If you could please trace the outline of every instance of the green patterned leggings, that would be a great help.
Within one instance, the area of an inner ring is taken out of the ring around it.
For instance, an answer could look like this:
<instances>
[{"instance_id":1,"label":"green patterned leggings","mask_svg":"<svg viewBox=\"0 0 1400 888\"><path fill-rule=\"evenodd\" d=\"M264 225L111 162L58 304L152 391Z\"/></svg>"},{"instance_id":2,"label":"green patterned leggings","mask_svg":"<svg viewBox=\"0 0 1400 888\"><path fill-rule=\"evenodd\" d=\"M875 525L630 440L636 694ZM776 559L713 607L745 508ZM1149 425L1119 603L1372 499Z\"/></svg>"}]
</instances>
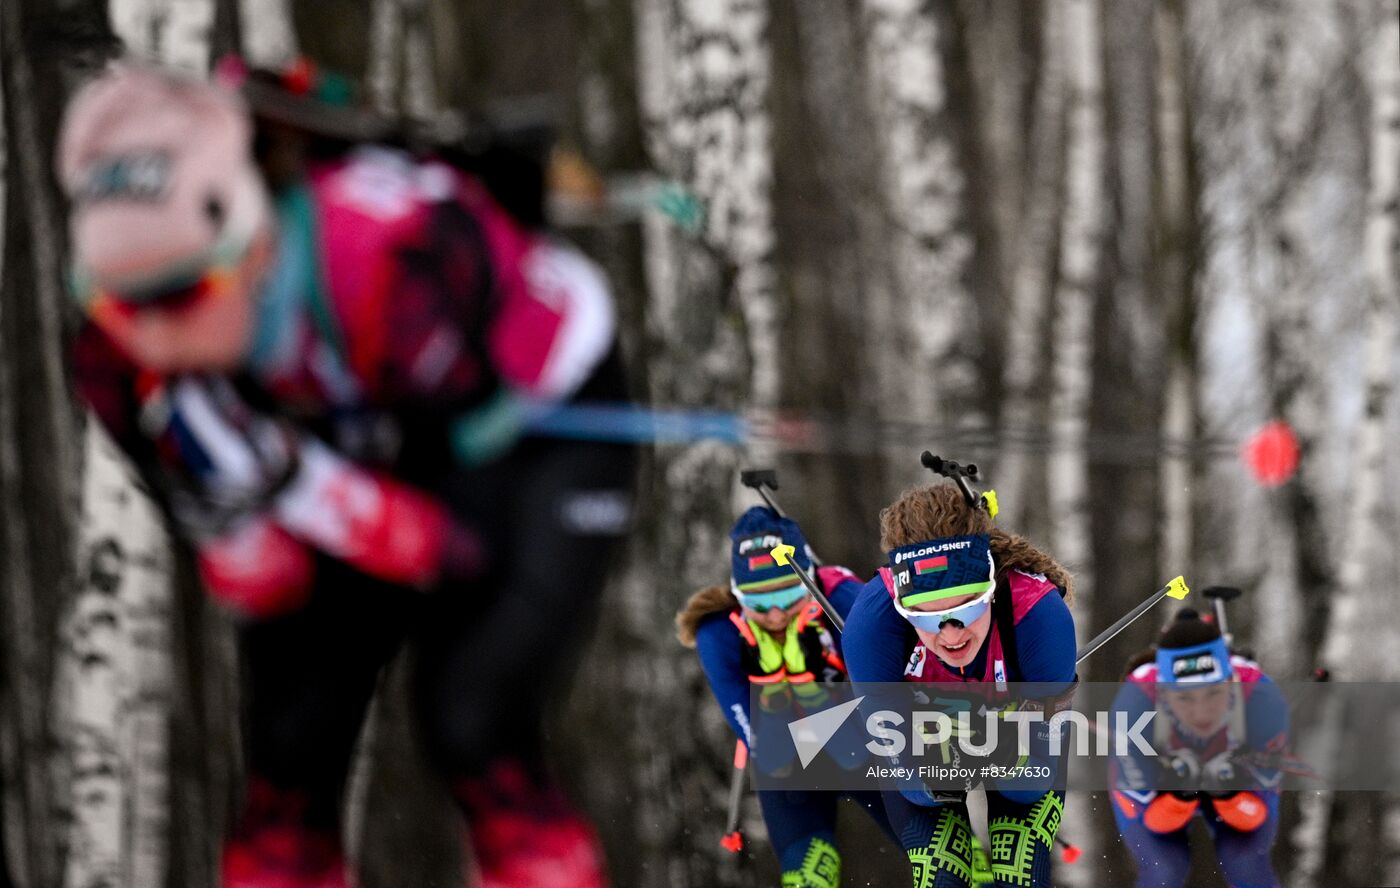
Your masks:
<instances>
[{"instance_id":1,"label":"green patterned leggings","mask_svg":"<svg viewBox=\"0 0 1400 888\"><path fill-rule=\"evenodd\" d=\"M998 888L1050 888L1054 840L1061 821L1064 800L1063 793L1049 793L1033 804L1018 804L993 791L988 793L990 881L974 866L975 843L965 804L955 803L932 807L917 806L894 794L885 797L892 824L899 835L913 868L913 888L966 888L989 884Z\"/></svg>"},{"instance_id":2,"label":"green patterned leggings","mask_svg":"<svg viewBox=\"0 0 1400 888\"><path fill-rule=\"evenodd\" d=\"M783 871L781 883L782 888L839 888L841 865L840 855L832 844L819 837L812 837L808 842L799 868Z\"/></svg>"}]
</instances>

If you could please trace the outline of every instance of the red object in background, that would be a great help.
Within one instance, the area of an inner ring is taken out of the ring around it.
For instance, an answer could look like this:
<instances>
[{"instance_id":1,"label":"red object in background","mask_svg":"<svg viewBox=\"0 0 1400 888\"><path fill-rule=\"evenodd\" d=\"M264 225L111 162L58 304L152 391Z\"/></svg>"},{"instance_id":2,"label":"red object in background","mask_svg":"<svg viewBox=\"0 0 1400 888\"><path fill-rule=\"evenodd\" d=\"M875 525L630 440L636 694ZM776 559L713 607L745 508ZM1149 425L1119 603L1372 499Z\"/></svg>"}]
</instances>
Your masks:
<instances>
[{"instance_id":1,"label":"red object in background","mask_svg":"<svg viewBox=\"0 0 1400 888\"><path fill-rule=\"evenodd\" d=\"M296 95L303 96L310 94L315 86L317 79L317 73L314 64L306 56L299 56L282 74L283 85L290 92Z\"/></svg>"},{"instance_id":2,"label":"red object in background","mask_svg":"<svg viewBox=\"0 0 1400 888\"><path fill-rule=\"evenodd\" d=\"M1074 864L1080 859L1082 852L1080 848L1071 844L1064 843L1062 850L1062 859L1067 864Z\"/></svg>"},{"instance_id":3,"label":"red object in background","mask_svg":"<svg viewBox=\"0 0 1400 888\"><path fill-rule=\"evenodd\" d=\"M1300 448L1297 437L1289 424L1279 419L1267 424L1249 440L1245 447L1244 458L1260 484L1270 488L1279 486L1291 479L1296 472L1300 459Z\"/></svg>"}]
</instances>

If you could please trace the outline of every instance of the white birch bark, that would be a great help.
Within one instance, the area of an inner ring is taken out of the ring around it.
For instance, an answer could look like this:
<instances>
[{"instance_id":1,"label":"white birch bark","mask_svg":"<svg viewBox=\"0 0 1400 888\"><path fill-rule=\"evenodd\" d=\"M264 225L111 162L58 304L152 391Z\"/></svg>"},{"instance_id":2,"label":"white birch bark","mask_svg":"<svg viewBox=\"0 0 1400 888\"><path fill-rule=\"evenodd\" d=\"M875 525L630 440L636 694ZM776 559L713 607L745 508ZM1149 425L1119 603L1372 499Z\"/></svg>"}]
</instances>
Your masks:
<instances>
[{"instance_id":1,"label":"white birch bark","mask_svg":"<svg viewBox=\"0 0 1400 888\"><path fill-rule=\"evenodd\" d=\"M109 10L109 19L114 32L121 38L130 52L167 65L202 75L210 69L210 41L215 15L214 0L112 0Z\"/></svg>"},{"instance_id":2,"label":"white birch bark","mask_svg":"<svg viewBox=\"0 0 1400 888\"><path fill-rule=\"evenodd\" d=\"M243 56L254 67L279 68L284 67L296 57L299 51L294 27L291 16L290 0L240 0L239 9Z\"/></svg>"},{"instance_id":3,"label":"white birch bark","mask_svg":"<svg viewBox=\"0 0 1400 888\"><path fill-rule=\"evenodd\" d=\"M1365 303L1354 259L1361 251L1364 170L1352 160L1361 155L1364 121L1350 119L1346 74L1359 50L1342 37L1338 3L1311 0L1241 3L1216 0L1185 4L1201 113L1195 120L1207 232L1207 314L1201 329L1215 355L1202 369L1212 421L1246 434L1267 418L1281 416L1292 425L1304 448L1299 476L1275 491L1234 487L1223 470L1214 474L1235 506L1231 537L1241 540L1232 573L1257 580L1251 643L1276 679L1307 674L1327 633L1319 625L1335 597L1337 573L1331 554L1345 520L1344 497L1332 494L1339 459L1352 466L1338 429L1335 395L1354 391L1363 371L1351 361L1363 338L1340 323ZM1305 853L1289 868L1298 885L1318 882L1331 852L1333 806L1345 800L1305 793L1299 800L1305 819L1279 854ZM1202 557L1209 557L1211 540L1201 535ZM1344 739L1324 734L1319 740L1326 747ZM1212 322L1232 315L1233 325ZM1237 323L1252 315L1258 324ZM1335 368L1350 367L1344 379Z\"/></svg>"},{"instance_id":4,"label":"white birch bark","mask_svg":"<svg viewBox=\"0 0 1400 888\"><path fill-rule=\"evenodd\" d=\"M158 886L164 881L168 808L167 758L170 655L171 567L168 542L155 507L136 490L129 467L96 422L87 423L83 507L78 541L79 585L75 599L60 628L61 659L57 676L58 736L67 738L74 815L63 885L78 888L101 884Z\"/></svg>"},{"instance_id":5,"label":"white birch bark","mask_svg":"<svg viewBox=\"0 0 1400 888\"><path fill-rule=\"evenodd\" d=\"M405 0L406 35L403 49L404 55L405 88L403 98L405 115L417 120L429 120L438 110L437 88L435 83L434 44L432 37L431 9L427 0Z\"/></svg>"},{"instance_id":6,"label":"white birch bark","mask_svg":"<svg viewBox=\"0 0 1400 888\"><path fill-rule=\"evenodd\" d=\"M115 875L113 884L157 886L164 881L168 858L170 697L173 660L170 644L170 610L173 598L168 542L154 508L136 489L128 469L93 419L88 422L84 443L85 465L77 552L80 583L72 607L62 616L60 658L56 668L55 713L57 736L71 738L61 763L71 778L73 818L67 829L70 849L63 875L64 886L83 888ZM214 5L210 0L114 0L108 11L115 31L134 53L202 75L208 68Z\"/></svg>"},{"instance_id":7,"label":"white birch bark","mask_svg":"<svg viewBox=\"0 0 1400 888\"><path fill-rule=\"evenodd\" d=\"M371 103L381 112L404 115L414 120L429 120L438 110L431 9L427 0L374 0L371 10L370 41L367 78Z\"/></svg>"},{"instance_id":8,"label":"white birch bark","mask_svg":"<svg viewBox=\"0 0 1400 888\"><path fill-rule=\"evenodd\" d=\"M1389 0L1369 51L1371 90L1369 191L1365 239L1367 294L1363 327L1365 334L1365 405L1356 437L1354 465L1340 568L1339 589L1321 661L1339 678L1379 678L1377 668L1393 674L1392 658L1380 656L1361 657L1368 648L1364 622L1384 616L1373 597L1391 598L1384 586L1370 586L1378 541L1388 411L1394 386L1393 352L1395 345L1397 301L1400 297L1400 272L1397 268L1397 254L1400 250L1400 25L1397 0Z\"/></svg>"},{"instance_id":9,"label":"white birch bark","mask_svg":"<svg viewBox=\"0 0 1400 888\"><path fill-rule=\"evenodd\" d=\"M1166 385L1163 436L1167 448L1160 462L1161 512L1161 559L1168 573L1183 572L1191 576L1193 524L1192 469L1196 409L1195 398L1194 334L1190 327L1195 284L1188 277L1186 242L1191 236L1191 199L1187 169L1191 149L1185 102L1183 34L1180 6L1170 2L1156 6L1154 20L1157 63L1156 78L1156 101L1158 205L1157 213L1162 232L1158 282L1165 290L1158 296L1167 302Z\"/></svg>"},{"instance_id":10,"label":"white birch bark","mask_svg":"<svg viewBox=\"0 0 1400 888\"><path fill-rule=\"evenodd\" d=\"M946 123L948 97L937 20L920 0L866 0L863 4L868 80L882 147L883 199L889 215L898 287L897 303L876 312L872 320L887 346L879 350L881 386L889 399L887 415L902 415L905 419L931 421L948 428L981 424L975 350L966 343L973 337L975 306L964 276L974 245L962 222L966 182L958 147Z\"/></svg>"},{"instance_id":11,"label":"white birch bark","mask_svg":"<svg viewBox=\"0 0 1400 888\"><path fill-rule=\"evenodd\" d=\"M1042 399L1037 390L1045 370L1047 337L1044 330L1049 310L1051 279L1056 260L1054 253L1055 236L1060 217L1064 153L1065 49L1061 5L1053 2L1045 7L1042 31L1042 56L1032 131L1027 192L1021 206L1024 220L1018 233L1011 284L1001 430L1002 443L995 480L1004 521L1007 527L1024 528L1032 450L1026 438L1039 432L1044 419Z\"/></svg>"},{"instance_id":12,"label":"white birch bark","mask_svg":"<svg viewBox=\"0 0 1400 888\"><path fill-rule=\"evenodd\" d=\"M698 226L688 231L656 212L643 217L648 352L653 358L646 378L652 399L659 403L704 404L727 408L772 408L779 394L778 354L781 332L774 290L768 92L767 6L746 0L636 0L638 88L648 149L659 172L691 193L705 210ZM675 673L696 675L694 661L656 630L687 592L714 581L717 560L726 550L725 530L731 520L738 452L722 443L708 442L659 452L654 466L657 492L649 507L664 509L667 520L643 524L620 582L619 630L649 662L673 662ZM699 765L725 759L710 742L725 735L707 712L709 730L673 737L664 756L624 740L638 759L650 762L637 776L638 861L630 862L651 881L680 886L735 885L736 874L695 877L684 860L704 846L661 802L678 791L702 806L721 805L727 774ZM662 679L639 667L626 669L628 692L675 701L674 718L693 718L702 690L690 682L678 696L674 678Z\"/></svg>"},{"instance_id":13,"label":"white birch bark","mask_svg":"<svg viewBox=\"0 0 1400 888\"><path fill-rule=\"evenodd\" d=\"M779 349L783 332L776 291L772 197L771 125L767 108L770 60L766 42L767 6L752 0L690 0L673 4L668 25L659 12L642 3L638 14L642 43L640 79L644 111L651 124L650 145L661 166L689 189L704 207L703 239L734 272L732 297L744 320L749 366L749 393L746 406L761 411L775 407L779 396ZM659 45L653 32L670 28ZM652 57L657 45L668 47L661 57ZM653 290L659 299L668 300L674 296ZM761 462L772 454L754 453Z\"/></svg>"},{"instance_id":14,"label":"white birch bark","mask_svg":"<svg viewBox=\"0 0 1400 888\"><path fill-rule=\"evenodd\" d=\"M1101 262L1104 219L1105 150L1101 8L1097 0L1059 0L1062 6L1068 83L1067 126L1066 198L1053 323L1052 392L1050 401L1051 461L1048 472L1053 552L1075 573L1077 604L1083 613L1092 613L1093 577L1090 538L1087 444L1092 373L1092 311ZM1087 621L1079 621L1081 634L1092 631Z\"/></svg>"},{"instance_id":15,"label":"white birch bark","mask_svg":"<svg viewBox=\"0 0 1400 888\"><path fill-rule=\"evenodd\" d=\"M1279 7L1271 2L1246 5L1241 38L1254 43L1233 74L1245 81L1250 99L1258 103L1251 146L1256 154L1231 174L1249 176L1240 183L1246 213L1246 263L1250 292L1264 331L1265 392L1272 412L1290 423L1299 439L1303 454L1297 478L1267 498L1274 524L1272 540L1292 549L1276 587L1271 585L1269 606L1259 609L1260 631L1255 640L1258 646L1293 645L1299 654L1286 668L1309 672L1323 640L1316 631L1303 632L1303 601L1318 598L1329 607L1338 576L1330 543L1338 539L1338 499L1326 493L1333 481L1328 459L1334 386L1327 371L1337 357L1317 295L1325 289L1344 299L1347 273L1338 263L1351 260L1344 226L1319 224L1328 208L1316 190L1321 179L1334 174L1327 166L1326 143L1339 129L1325 123L1336 97L1328 93L1328 81L1343 58L1336 4L1294 1Z\"/></svg>"},{"instance_id":16,"label":"white birch bark","mask_svg":"<svg viewBox=\"0 0 1400 888\"><path fill-rule=\"evenodd\" d=\"M373 0L371 10L369 56L366 78L370 102L377 110L388 113L396 109L400 87L401 57L398 51L403 39L403 10L399 0Z\"/></svg>"},{"instance_id":17,"label":"white birch bark","mask_svg":"<svg viewBox=\"0 0 1400 888\"><path fill-rule=\"evenodd\" d=\"M896 351L888 337L899 288L890 234L891 221L882 196L882 144L869 136L878 127L864 77L860 76L865 56L858 13L844 0L802 0L795 22L804 101L812 116L814 131L802 135L817 145L823 187L832 191L842 243L830 250L803 242L796 250L824 251L808 272L799 257L787 271L806 311L814 309L813 296L824 291L830 304L832 329L818 331L824 336L838 329L860 351L862 372L852 374L849 367L832 367L833 375L816 374L815 383L829 379L857 409L853 417L882 417L891 394L885 367ZM893 474L887 481L869 481L874 489L915 479L922 473L903 450L889 465ZM801 230L791 232L794 241L807 235ZM832 222L814 219L818 226Z\"/></svg>"},{"instance_id":18,"label":"white birch bark","mask_svg":"<svg viewBox=\"0 0 1400 888\"><path fill-rule=\"evenodd\" d=\"M49 673L51 649L40 633L45 623L38 602L47 596L66 597L66 572L58 575L36 559L37 518L24 512L23 480L32 467L24 465L23 438L46 441L48 461L37 474L48 495L58 498L61 545L67 544L72 523L67 510L77 501L73 423L60 345L63 340L62 312L66 299L61 286L60 232L57 206L51 190L43 131L41 95L18 4L0 5L0 56L8 82L0 84L0 92L17 98L11 107L0 101L0 145L15 147L6 157L1 182L15 182L16 194L2 196L23 208L30 250L26 257L8 257L8 261L29 261L30 293L6 293L3 301L16 308L23 297L34 307L28 345L0 359L0 487L6 492L0 510L2 547L0 558L5 589L6 647L2 659L8 685L6 720L15 728L4 736L5 809L0 839L21 853L7 855L19 884L50 884L56 879L55 826L63 805L53 796L56 763L50 755L51 725L45 722L51 689L38 685ZM43 408L42 433L27 437L21 427L20 401ZM40 580L59 584L46 589L35 585ZM66 553L49 550L48 558Z\"/></svg>"}]
</instances>

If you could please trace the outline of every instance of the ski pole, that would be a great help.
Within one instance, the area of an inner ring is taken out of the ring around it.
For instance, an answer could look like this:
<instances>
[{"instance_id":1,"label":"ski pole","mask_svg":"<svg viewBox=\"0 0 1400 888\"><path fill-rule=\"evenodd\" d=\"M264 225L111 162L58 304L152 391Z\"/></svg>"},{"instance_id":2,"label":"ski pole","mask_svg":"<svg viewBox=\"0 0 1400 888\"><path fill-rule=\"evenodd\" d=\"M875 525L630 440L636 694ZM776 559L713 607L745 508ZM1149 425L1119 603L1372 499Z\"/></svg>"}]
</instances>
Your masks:
<instances>
[{"instance_id":1,"label":"ski pole","mask_svg":"<svg viewBox=\"0 0 1400 888\"><path fill-rule=\"evenodd\" d=\"M838 632L844 632L844 619L839 615L813 579L804 569L793 560L796 551L794 546L784 544L773 549L771 554L779 565L790 566L797 575L802 583L817 601Z\"/></svg>"},{"instance_id":2,"label":"ski pole","mask_svg":"<svg viewBox=\"0 0 1400 888\"><path fill-rule=\"evenodd\" d=\"M1215 616L1218 627L1227 645L1232 643L1232 636L1228 628L1225 603L1238 598L1242 595L1242 590L1232 587L1212 586L1202 590L1201 594L1212 601Z\"/></svg>"},{"instance_id":3,"label":"ski pole","mask_svg":"<svg viewBox=\"0 0 1400 888\"><path fill-rule=\"evenodd\" d=\"M736 740L734 760L729 793L725 832L720 842L722 848L732 853L737 853L743 848L743 836L739 824L744 786L748 765L748 750L743 740Z\"/></svg>"},{"instance_id":4,"label":"ski pole","mask_svg":"<svg viewBox=\"0 0 1400 888\"><path fill-rule=\"evenodd\" d=\"M844 621L826 596L808 573L788 557L795 553L795 548L790 546L781 546L773 551L774 557L780 565L791 566L803 584L814 597L830 621L838 631L844 631ZM746 469L741 471L740 478L742 484L756 491L770 508L781 517L787 517L770 492L778 489L777 474L775 469ZM821 562L813 552L812 558L814 565L820 566ZM779 548L787 553L782 558L778 557Z\"/></svg>"},{"instance_id":5,"label":"ski pole","mask_svg":"<svg viewBox=\"0 0 1400 888\"><path fill-rule=\"evenodd\" d=\"M1078 650L1076 657L1076 666L1112 639L1124 629L1165 598L1170 597L1176 600L1184 600L1190 591L1183 577L1179 576L1172 580L1164 587L1142 602Z\"/></svg>"}]
</instances>

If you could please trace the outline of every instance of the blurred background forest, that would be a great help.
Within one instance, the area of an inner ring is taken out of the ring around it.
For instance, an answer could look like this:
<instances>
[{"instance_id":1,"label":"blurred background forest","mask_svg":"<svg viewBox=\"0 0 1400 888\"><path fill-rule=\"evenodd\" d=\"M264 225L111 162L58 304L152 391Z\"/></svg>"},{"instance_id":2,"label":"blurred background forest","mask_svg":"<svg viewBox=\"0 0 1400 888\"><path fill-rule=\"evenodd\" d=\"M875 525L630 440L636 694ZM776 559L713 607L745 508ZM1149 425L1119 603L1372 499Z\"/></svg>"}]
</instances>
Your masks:
<instances>
[{"instance_id":1,"label":"blurred background forest","mask_svg":"<svg viewBox=\"0 0 1400 888\"><path fill-rule=\"evenodd\" d=\"M659 407L741 412L747 439L658 444L642 469L640 516L568 709L554 731L564 772L602 828L618 886L758 886L776 881L755 803L746 809L749 849L736 858L719 850L732 741L689 653L673 641L670 617L692 589L725 577L727 524L752 497L735 482L740 466L776 464L784 501L823 556L868 574L879 562L877 511L907 485L924 480L920 450L978 463L1003 502L1002 523L1044 544L1076 572L1081 641L1174 575L1244 588L1231 627L1274 677L1303 678L1324 665L1340 680L1397 678L1400 461L1385 458L1397 431L1394 354L1400 239L1400 14L1393 0L376 0L3 0L0 4L0 584L4 849L20 886L211 886L218 841L238 785L236 665L227 621L207 604L142 493L69 395L59 344L76 319L63 288L64 227L49 158L64 97L121 47L201 72L230 50L271 65L302 52L352 77L374 105L425 120L464 106L510 115L549 99L567 144L608 183L601 205L560 213L569 233L611 271L637 397ZM348 823L364 886L460 886L460 826L418 763L390 674L365 730ZM1378 793L1289 795L1277 855L1291 885L1400 885L1400 800ZM1071 797L1062 834L1087 852L1056 884L1125 885L1130 871L1102 797ZM904 885L904 860L851 817L846 884ZM1241 449L1270 420L1290 426L1303 457L1295 476L1260 483ZM1160 624L1143 620L1090 660L1082 678L1111 681ZM1225 884L1202 862L1192 885Z\"/></svg>"}]
</instances>

